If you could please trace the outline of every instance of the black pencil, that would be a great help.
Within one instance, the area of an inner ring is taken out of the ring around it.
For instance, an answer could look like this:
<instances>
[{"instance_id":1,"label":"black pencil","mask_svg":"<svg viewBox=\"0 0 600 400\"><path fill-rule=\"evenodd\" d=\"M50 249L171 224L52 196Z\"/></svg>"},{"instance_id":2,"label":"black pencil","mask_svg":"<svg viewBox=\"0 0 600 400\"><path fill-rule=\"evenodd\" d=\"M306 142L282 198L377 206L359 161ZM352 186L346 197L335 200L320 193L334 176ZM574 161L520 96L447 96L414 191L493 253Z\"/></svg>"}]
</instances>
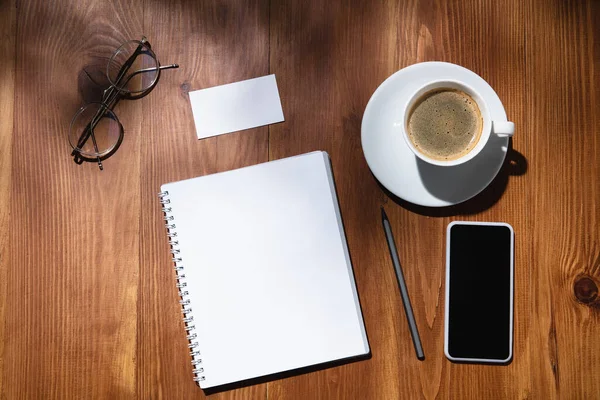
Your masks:
<instances>
[{"instance_id":1,"label":"black pencil","mask_svg":"<svg viewBox=\"0 0 600 400\"><path fill-rule=\"evenodd\" d=\"M417 327L415 320L406 285L401 267L390 224L384 209L382 206L381 210L383 226L393 264L395 271L404 307L405 312L409 326L417 358L420 360L424 360L424 355Z\"/></svg>"}]
</instances>

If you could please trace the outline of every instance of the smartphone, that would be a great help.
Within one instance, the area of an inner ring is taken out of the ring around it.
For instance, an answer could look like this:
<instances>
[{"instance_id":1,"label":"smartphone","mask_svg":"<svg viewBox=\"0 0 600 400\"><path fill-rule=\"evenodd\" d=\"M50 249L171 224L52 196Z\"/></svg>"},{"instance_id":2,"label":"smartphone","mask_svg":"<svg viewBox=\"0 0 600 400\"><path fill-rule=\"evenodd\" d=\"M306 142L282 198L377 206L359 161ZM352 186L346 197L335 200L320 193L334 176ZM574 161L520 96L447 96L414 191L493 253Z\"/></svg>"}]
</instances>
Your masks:
<instances>
[{"instance_id":1,"label":"smartphone","mask_svg":"<svg viewBox=\"0 0 600 400\"><path fill-rule=\"evenodd\" d=\"M513 335L514 259L514 230L509 224L503 223L455 221L449 224L447 230L446 257L445 337L444 350L448 360L459 362L490 363L509 363L512 359Z\"/></svg>"}]
</instances>

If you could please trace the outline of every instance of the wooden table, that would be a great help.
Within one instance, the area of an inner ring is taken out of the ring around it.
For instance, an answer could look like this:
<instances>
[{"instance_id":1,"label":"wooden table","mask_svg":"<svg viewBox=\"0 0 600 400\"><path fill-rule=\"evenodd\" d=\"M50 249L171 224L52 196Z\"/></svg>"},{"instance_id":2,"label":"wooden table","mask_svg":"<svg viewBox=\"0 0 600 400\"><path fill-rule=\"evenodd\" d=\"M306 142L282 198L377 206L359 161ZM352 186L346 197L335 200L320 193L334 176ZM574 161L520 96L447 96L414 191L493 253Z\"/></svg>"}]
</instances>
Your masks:
<instances>
[{"instance_id":1,"label":"wooden table","mask_svg":"<svg viewBox=\"0 0 600 400\"><path fill-rule=\"evenodd\" d=\"M600 396L600 305L597 288L600 278L600 5L592 0L466 1L252 1L82 0L0 1L0 398L201 398L205 394L194 385L157 193L160 184L321 149L330 152L372 353L369 360L217 394L213 398L301 399L492 398L596 398ZM361 151L360 128L365 105L380 82L402 67L428 59L458 63L478 73L496 89L517 129L509 159L495 182L474 200L448 209L426 209L388 198L371 174ZM516 283L514 360L509 366L453 365L443 355L444 234L447 223L456 219L506 221L516 230ZM101 172L92 162L78 166L71 160L67 136L70 120L86 96L84 71L101 64L122 41L147 36L162 63L178 62L181 69L165 72L152 94L138 101L122 102L117 111L126 131L123 144ZM276 73L286 122L200 141L195 136L188 91L269 74ZM415 357L380 222L379 209L384 204L392 222L427 359L421 363Z\"/></svg>"}]
</instances>

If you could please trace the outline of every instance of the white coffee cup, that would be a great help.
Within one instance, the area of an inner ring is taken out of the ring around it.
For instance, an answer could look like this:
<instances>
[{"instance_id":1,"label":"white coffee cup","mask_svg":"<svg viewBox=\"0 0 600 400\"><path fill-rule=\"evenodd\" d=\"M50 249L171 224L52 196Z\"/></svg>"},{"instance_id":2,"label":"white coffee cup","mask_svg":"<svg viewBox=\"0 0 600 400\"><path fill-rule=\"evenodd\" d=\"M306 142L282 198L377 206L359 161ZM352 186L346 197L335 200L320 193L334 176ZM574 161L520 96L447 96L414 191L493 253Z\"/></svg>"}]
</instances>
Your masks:
<instances>
[{"instance_id":1,"label":"white coffee cup","mask_svg":"<svg viewBox=\"0 0 600 400\"><path fill-rule=\"evenodd\" d=\"M403 117L402 134L408 146L415 155L422 160L433 165L444 166L455 166L466 162L470 160L480 153L487 143L492 134L503 137L511 137L514 133L514 123L509 121L492 120L489 109L484 99L480 96L478 92L464 83L459 81L446 79L432 81L420 87L409 99L403 109L404 114ZM450 160L441 160L432 158L424 154L417 149L411 140L408 133L408 123L410 111L416 102L425 94L432 91L442 89L442 88L455 89L462 91L472 97L476 102L479 108L483 122L482 132L478 141L472 149L461 157Z\"/></svg>"}]
</instances>

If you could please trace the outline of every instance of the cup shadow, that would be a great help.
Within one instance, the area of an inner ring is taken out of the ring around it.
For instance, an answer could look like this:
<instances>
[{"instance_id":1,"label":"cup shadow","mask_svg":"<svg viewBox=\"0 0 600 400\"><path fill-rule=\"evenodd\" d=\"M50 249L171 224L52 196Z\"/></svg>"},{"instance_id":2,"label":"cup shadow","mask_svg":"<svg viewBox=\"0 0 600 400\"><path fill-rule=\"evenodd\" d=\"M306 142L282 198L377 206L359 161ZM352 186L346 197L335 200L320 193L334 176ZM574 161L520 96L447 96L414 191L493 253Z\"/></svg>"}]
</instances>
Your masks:
<instances>
[{"instance_id":1,"label":"cup shadow","mask_svg":"<svg viewBox=\"0 0 600 400\"><path fill-rule=\"evenodd\" d=\"M512 140L510 138L504 161L499 172L492 182L482 191L470 199L455 205L443 207L430 207L413 204L398 197L385 188L378 180L377 182L380 187L391 200L404 208L421 215L436 217L446 217L460 215L470 215L479 213L488 209L500 200L506 189L510 176L520 176L526 174L528 169L528 163L526 158L512 147ZM464 164L454 167L440 167L429 164L419 159L417 164L422 181L427 190L438 198L448 201L457 201L465 196L457 188L454 182L462 177L472 176L473 165ZM480 179L476 175L473 179Z\"/></svg>"}]
</instances>

